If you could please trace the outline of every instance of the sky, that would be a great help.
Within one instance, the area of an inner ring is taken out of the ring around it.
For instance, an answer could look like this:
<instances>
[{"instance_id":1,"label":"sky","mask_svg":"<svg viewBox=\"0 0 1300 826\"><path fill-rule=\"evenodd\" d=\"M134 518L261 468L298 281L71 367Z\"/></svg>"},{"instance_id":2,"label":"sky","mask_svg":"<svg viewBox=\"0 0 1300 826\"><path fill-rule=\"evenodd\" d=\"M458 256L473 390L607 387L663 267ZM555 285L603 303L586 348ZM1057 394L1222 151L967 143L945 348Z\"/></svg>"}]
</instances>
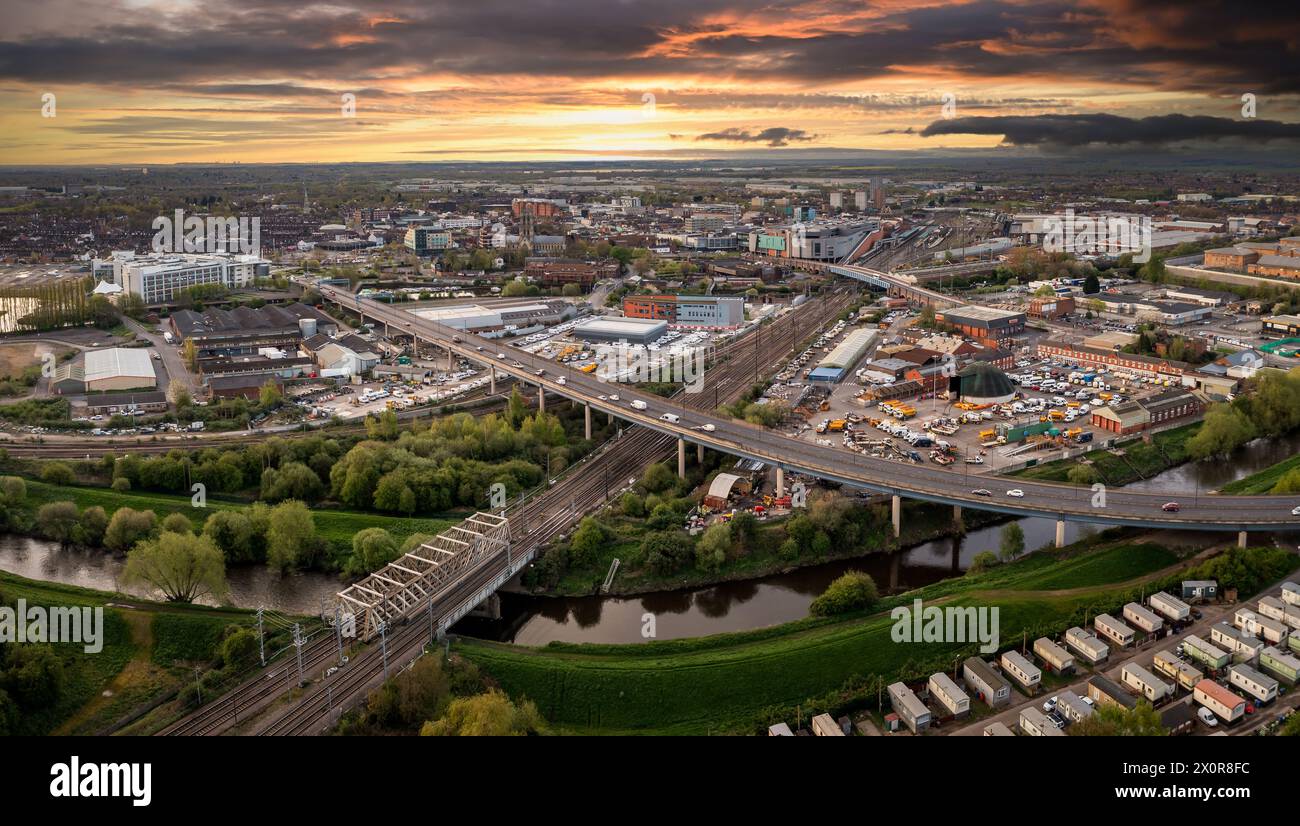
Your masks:
<instances>
[{"instance_id":1,"label":"sky","mask_svg":"<svg viewBox=\"0 0 1300 826\"><path fill-rule=\"evenodd\" d=\"M0 162L11 164L96 164L704 158L740 152L779 155L808 150L933 150L1011 146L1044 151L1187 145L1300 145L1300 4L1267 0L1216 2L1149 0L923 0L743 2L736 0L413 0L307 3L290 0L0 0Z\"/></svg>"}]
</instances>

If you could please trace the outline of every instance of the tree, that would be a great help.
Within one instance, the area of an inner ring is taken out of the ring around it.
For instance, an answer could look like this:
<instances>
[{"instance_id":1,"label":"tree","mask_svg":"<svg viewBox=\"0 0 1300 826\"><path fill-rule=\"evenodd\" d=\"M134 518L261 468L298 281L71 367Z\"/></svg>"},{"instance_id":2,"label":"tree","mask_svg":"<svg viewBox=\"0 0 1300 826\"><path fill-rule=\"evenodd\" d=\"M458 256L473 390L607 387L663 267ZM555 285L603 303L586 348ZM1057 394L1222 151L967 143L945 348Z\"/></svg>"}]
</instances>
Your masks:
<instances>
[{"instance_id":1,"label":"tree","mask_svg":"<svg viewBox=\"0 0 1300 826\"><path fill-rule=\"evenodd\" d=\"M210 539L224 554L227 562L241 560L255 542L253 523L244 513L232 510L222 510L212 513L205 521L202 532L204 536Z\"/></svg>"},{"instance_id":2,"label":"tree","mask_svg":"<svg viewBox=\"0 0 1300 826\"><path fill-rule=\"evenodd\" d=\"M1025 546L1025 538L1023 529L1018 522L1009 522L1001 529L999 555L1001 561L1008 562L1024 552Z\"/></svg>"},{"instance_id":3,"label":"tree","mask_svg":"<svg viewBox=\"0 0 1300 826\"><path fill-rule=\"evenodd\" d=\"M544 731L544 722L532 701L525 701L517 708L502 691L494 689L487 692L469 697L457 698L450 703L446 714L442 719L425 723L420 732L421 736L519 736L538 733Z\"/></svg>"},{"instance_id":4,"label":"tree","mask_svg":"<svg viewBox=\"0 0 1300 826\"><path fill-rule=\"evenodd\" d=\"M165 516L161 523L161 530L167 532L185 534L190 534L194 532L193 524L189 518L179 512L175 512Z\"/></svg>"},{"instance_id":5,"label":"tree","mask_svg":"<svg viewBox=\"0 0 1300 826\"><path fill-rule=\"evenodd\" d=\"M645 514L645 504L641 497L632 491L627 491L623 495L620 501L620 506L624 515L635 518L643 517Z\"/></svg>"},{"instance_id":6,"label":"tree","mask_svg":"<svg viewBox=\"0 0 1300 826\"><path fill-rule=\"evenodd\" d=\"M192 338L187 337L182 344L182 355L187 367L192 371L197 371L198 363L198 355L197 348Z\"/></svg>"},{"instance_id":7,"label":"tree","mask_svg":"<svg viewBox=\"0 0 1300 826\"><path fill-rule=\"evenodd\" d=\"M82 511L79 523L80 541L91 547L99 547L103 542L109 520L104 509L99 506L91 506Z\"/></svg>"},{"instance_id":8,"label":"tree","mask_svg":"<svg viewBox=\"0 0 1300 826\"><path fill-rule=\"evenodd\" d=\"M257 636L250 630L245 628L240 628L229 634L221 643L220 652L221 659L224 667L237 673L251 667L259 661L259 645Z\"/></svg>"},{"instance_id":9,"label":"tree","mask_svg":"<svg viewBox=\"0 0 1300 826\"><path fill-rule=\"evenodd\" d=\"M1089 465L1084 465L1080 464L1070 468L1067 474L1067 479L1071 484L1080 485L1091 485L1097 480L1098 476L1096 469Z\"/></svg>"},{"instance_id":10,"label":"tree","mask_svg":"<svg viewBox=\"0 0 1300 826\"><path fill-rule=\"evenodd\" d=\"M663 575L677 570L694 553L694 544L684 535L675 531L649 532L642 541L641 554L647 566L654 572Z\"/></svg>"},{"instance_id":11,"label":"tree","mask_svg":"<svg viewBox=\"0 0 1300 826\"><path fill-rule=\"evenodd\" d=\"M974 555L966 573L975 574L982 573L998 565L998 557L992 551L984 551Z\"/></svg>"},{"instance_id":12,"label":"tree","mask_svg":"<svg viewBox=\"0 0 1300 826\"><path fill-rule=\"evenodd\" d=\"M585 517L574 534L570 544L570 559L573 564L580 566L590 565L595 562L600 550L607 542L609 538L609 533L603 525L592 517Z\"/></svg>"},{"instance_id":13,"label":"tree","mask_svg":"<svg viewBox=\"0 0 1300 826\"><path fill-rule=\"evenodd\" d=\"M190 603L202 597L209 596L219 601L224 599L228 590L225 574L225 564L221 552L208 537L164 531L159 537L142 541L129 552L122 577L125 584L146 584L162 592L167 601Z\"/></svg>"},{"instance_id":14,"label":"tree","mask_svg":"<svg viewBox=\"0 0 1300 826\"><path fill-rule=\"evenodd\" d=\"M878 588L869 574L851 569L833 581L821 596L817 597L810 605L810 613L814 616L829 616L868 609L879 600Z\"/></svg>"},{"instance_id":15,"label":"tree","mask_svg":"<svg viewBox=\"0 0 1300 826\"><path fill-rule=\"evenodd\" d=\"M657 463L649 466L644 473L640 485L646 490L653 493L660 493L676 486L677 479L674 473L665 464Z\"/></svg>"},{"instance_id":16,"label":"tree","mask_svg":"<svg viewBox=\"0 0 1300 826\"><path fill-rule=\"evenodd\" d=\"M138 511L128 507L123 507L115 511L107 526L104 537L104 546L117 553L126 553L140 541L153 534L157 523L156 516L152 510Z\"/></svg>"},{"instance_id":17,"label":"tree","mask_svg":"<svg viewBox=\"0 0 1300 826\"><path fill-rule=\"evenodd\" d=\"M269 379L261 385L259 392L259 405L264 410L270 410L280 406L283 399L282 393L278 385L273 380Z\"/></svg>"},{"instance_id":18,"label":"tree","mask_svg":"<svg viewBox=\"0 0 1300 826\"><path fill-rule=\"evenodd\" d=\"M193 401L188 389L182 382L172 382L168 385L167 394L168 399L177 410L190 407Z\"/></svg>"},{"instance_id":19,"label":"tree","mask_svg":"<svg viewBox=\"0 0 1300 826\"><path fill-rule=\"evenodd\" d=\"M1083 289L1084 295L1092 295L1100 293L1101 289L1099 277L1096 273L1089 273L1085 278Z\"/></svg>"},{"instance_id":20,"label":"tree","mask_svg":"<svg viewBox=\"0 0 1300 826\"><path fill-rule=\"evenodd\" d=\"M424 722L444 716L451 698L452 684L439 656L425 656L418 659L410 668L399 673L370 695L367 701L367 710L370 718L380 725L392 728L412 729Z\"/></svg>"},{"instance_id":21,"label":"tree","mask_svg":"<svg viewBox=\"0 0 1300 826\"><path fill-rule=\"evenodd\" d=\"M732 544L731 525L719 522L709 527L699 539L696 544L695 553L697 566L707 571L718 571L725 561Z\"/></svg>"},{"instance_id":22,"label":"tree","mask_svg":"<svg viewBox=\"0 0 1300 826\"><path fill-rule=\"evenodd\" d=\"M398 557L399 553L398 543L388 531L382 528L372 527L363 530L354 535L352 545L352 555L347 562L346 570L349 575L358 575L377 570Z\"/></svg>"},{"instance_id":23,"label":"tree","mask_svg":"<svg viewBox=\"0 0 1300 826\"><path fill-rule=\"evenodd\" d=\"M290 500L278 505L271 510L266 535L267 561L270 566L282 572L298 567L304 567L311 562L318 544L311 512L302 501Z\"/></svg>"},{"instance_id":24,"label":"tree","mask_svg":"<svg viewBox=\"0 0 1300 826\"><path fill-rule=\"evenodd\" d=\"M0 477L0 494L7 504L14 505L21 504L26 500L27 490L25 482L21 477L13 476Z\"/></svg>"},{"instance_id":25,"label":"tree","mask_svg":"<svg viewBox=\"0 0 1300 826\"><path fill-rule=\"evenodd\" d=\"M272 503L294 498L306 502L314 502L320 499L324 492L324 486L316 472L301 462L286 462L279 468L268 468L263 472L261 482L261 498L265 501Z\"/></svg>"},{"instance_id":26,"label":"tree","mask_svg":"<svg viewBox=\"0 0 1300 826\"><path fill-rule=\"evenodd\" d=\"M76 481L76 476L70 465L61 461L53 461L45 464L41 472L42 481L51 484L62 486L71 485Z\"/></svg>"},{"instance_id":27,"label":"tree","mask_svg":"<svg viewBox=\"0 0 1300 826\"><path fill-rule=\"evenodd\" d=\"M65 547L71 544L74 540L79 521L79 513L76 503L69 501L61 501L43 504L37 512L36 521L43 536L59 543Z\"/></svg>"},{"instance_id":28,"label":"tree","mask_svg":"<svg viewBox=\"0 0 1300 826\"><path fill-rule=\"evenodd\" d=\"M1207 412L1200 429L1187 443L1188 454L1197 460L1214 456L1224 456L1232 450L1254 438L1256 433L1255 426L1246 415L1236 406L1225 404L1215 404Z\"/></svg>"},{"instance_id":29,"label":"tree","mask_svg":"<svg viewBox=\"0 0 1300 826\"><path fill-rule=\"evenodd\" d=\"M1111 705L1104 705L1097 708L1092 715L1071 725L1067 732L1072 736L1144 737L1167 736L1168 732L1161 723L1160 716L1148 701L1141 700L1134 709L1126 709Z\"/></svg>"}]
</instances>

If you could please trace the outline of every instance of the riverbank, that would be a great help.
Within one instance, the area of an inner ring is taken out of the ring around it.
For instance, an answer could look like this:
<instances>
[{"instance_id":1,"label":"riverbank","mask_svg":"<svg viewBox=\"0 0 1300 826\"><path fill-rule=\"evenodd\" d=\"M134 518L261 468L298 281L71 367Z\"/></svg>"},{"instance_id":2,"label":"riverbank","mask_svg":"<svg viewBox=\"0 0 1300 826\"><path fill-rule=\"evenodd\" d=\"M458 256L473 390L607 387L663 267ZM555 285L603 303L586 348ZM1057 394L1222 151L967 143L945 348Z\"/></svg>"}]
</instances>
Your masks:
<instances>
[{"instance_id":1,"label":"riverbank","mask_svg":"<svg viewBox=\"0 0 1300 826\"><path fill-rule=\"evenodd\" d=\"M1272 493L1279 481L1293 471L1300 470L1300 453L1258 472L1223 486L1219 493L1234 495L1256 495Z\"/></svg>"},{"instance_id":2,"label":"riverbank","mask_svg":"<svg viewBox=\"0 0 1300 826\"><path fill-rule=\"evenodd\" d=\"M27 503L33 512L46 503L71 500L81 509L93 506L102 507L110 518L118 508L129 507L138 510L153 510L160 520L172 513L179 513L190 519L197 531L212 512L220 510L246 511L250 507L248 503L208 497L204 507L194 507L189 496L149 492L117 492L107 488L80 486L63 486L27 479ZM311 509L316 533L329 541L332 559L345 559L352 552L352 537L365 528L378 527L388 530L400 543L414 533L435 534L461 520L453 515L434 518L399 517L356 511L315 507ZM40 536L38 525L33 527L31 535Z\"/></svg>"},{"instance_id":3,"label":"riverbank","mask_svg":"<svg viewBox=\"0 0 1300 826\"><path fill-rule=\"evenodd\" d=\"M1177 552L1155 545L1117 541L1102 535L1058 551L1041 551L980 574L969 574L885 599L869 614L831 619L809 619L748 632L636 645L551 645L538 649L466 639L458 639L455 648L499 682L513 696L530 698L553 725L576 732L668 734L753 733L775 721L794 718L795 711L840 713L875 702L878 690L897 679L915 680L952 667L955 659L975 653L978 645L894 643L890 610L919 599L959 606L999 608L1001 639L1013 645L1080 624L1193 573L1221 573L1204 563L1192 564L1193 550ZM1251 549L1252 567L1295 568L1295 557L1275 549Z\"/></svg>"},{"instance_id":4,"label":"riverbank","mask_svg":"<svg viewBox=\"0 0 1300 826\"><path fill-rule=\"evenodd\" d=\"M1068 482L1069 471L1086 463L1097 473L1097 481L1110 486L1122 486L1145 480L1190 461L1186 444L1201 430L1201 422L1191 424L1154 434L1149 443L1140 437L1112 448L1090 451L1082 456L1042 463L1006 475L1012 477L1051 482Z\"/></svg>"},{"instance_id":5,"label":"riverbank","mask_svg":"<svg viewBox=\"0 0 1300 826\"><path fill-rule=\"evenodd\" d=\"M81 643L59 643L32 647L50 658L60 676L52 680L36 678L32 697L11 696L18 714L0 714L0 729L10 735L97 734L114 731L120 724L193 684L195 665L207 670L219 657L218 650L222 637L234 628L255 628L254 614L243 610L155 602L103 591L28 579L0 571L0 596L5 604L14 605L20 598L29 606L103 608L102 650L89 654ZM286 642L275 637L277 647Z\"/></svg>"}]
</instances>

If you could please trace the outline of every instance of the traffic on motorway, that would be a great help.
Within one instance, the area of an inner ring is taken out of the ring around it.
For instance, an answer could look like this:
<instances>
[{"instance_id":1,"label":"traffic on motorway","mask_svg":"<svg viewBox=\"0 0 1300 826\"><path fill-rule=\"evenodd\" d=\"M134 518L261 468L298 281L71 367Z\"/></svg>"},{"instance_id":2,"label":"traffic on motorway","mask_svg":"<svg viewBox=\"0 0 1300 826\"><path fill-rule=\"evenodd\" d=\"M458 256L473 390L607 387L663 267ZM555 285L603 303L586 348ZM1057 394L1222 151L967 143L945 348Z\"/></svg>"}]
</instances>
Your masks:
<instances>
[{"instance_id":1,"label":"traffic on motorway","mask_svg":"<svg viewBox=\"0 0 1300 826\"><path fill-rule=\"evenodd\" d=\"M693 410L626 385L611 394L607 381L575 371L566 376L537 375L555 364L515 349L507 356L500 344L410 314L386 304L359 297L333 287L319 287L323 296L389 325L391 332L417 336L480 362L493 363L497 370L629 421L715 449L852 486L920 499L1012 514L1122 525L1241 531L1300 527L1300 500L1290 496L1221 496L1201 494L1172 499L1169 493L1129 492L1040 482L1018 481L1019 496L987 490L986 484L972 483L964 473L923 466L908 466L797 440L749 423Z\"/></svg>"}]
</instances>

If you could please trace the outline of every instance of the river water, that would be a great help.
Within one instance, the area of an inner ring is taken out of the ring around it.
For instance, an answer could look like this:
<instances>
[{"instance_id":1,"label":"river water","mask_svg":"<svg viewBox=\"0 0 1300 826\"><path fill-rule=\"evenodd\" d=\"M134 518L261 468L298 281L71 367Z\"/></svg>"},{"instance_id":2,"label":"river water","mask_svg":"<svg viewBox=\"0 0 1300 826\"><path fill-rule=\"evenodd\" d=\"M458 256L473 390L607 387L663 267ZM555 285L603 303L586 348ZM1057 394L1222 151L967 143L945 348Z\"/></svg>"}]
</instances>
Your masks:
<instances>
[{"instance_id":1,"label":"river water","mask_svg":"<svg viewBox=\"0 0 1300 826\"><path fill-rule=\"evenodd\" d=\"M870 573L883 590L918 587L960 574L978 552L998 549L1002 525L993 525L956 537L924 543L891 555L878 554L817 565L759 579L725 583L708 587L630 597L597 597L549 598L502 592L502 620L467 618L456 627L457 633L541 646L552 641L607 643L627 643L643 641L648 614L654 618L655 639L685 638L769 626L807 617L809 603L845 570L856 569ZM118 591L123 561L103 551L65 550L47 540L0 534L0 569L33 579L52 581L109 591ZM244 608L264 607L286 613L317 615L323 603L340 589L337 577L312 572L281 576L259 566L233 568L228 572L229 604ZM1126 488L1168 492L1210 491L1300 453L1300 432L1282 439L1252 442L1227 459L1184 464ZM1055 520L1043 518L1020 518L1029 550L1054 541ZM1103 529L1101 525L1066 522L1066 540L1072 542Z\"/></svg>"}]
</instances>

